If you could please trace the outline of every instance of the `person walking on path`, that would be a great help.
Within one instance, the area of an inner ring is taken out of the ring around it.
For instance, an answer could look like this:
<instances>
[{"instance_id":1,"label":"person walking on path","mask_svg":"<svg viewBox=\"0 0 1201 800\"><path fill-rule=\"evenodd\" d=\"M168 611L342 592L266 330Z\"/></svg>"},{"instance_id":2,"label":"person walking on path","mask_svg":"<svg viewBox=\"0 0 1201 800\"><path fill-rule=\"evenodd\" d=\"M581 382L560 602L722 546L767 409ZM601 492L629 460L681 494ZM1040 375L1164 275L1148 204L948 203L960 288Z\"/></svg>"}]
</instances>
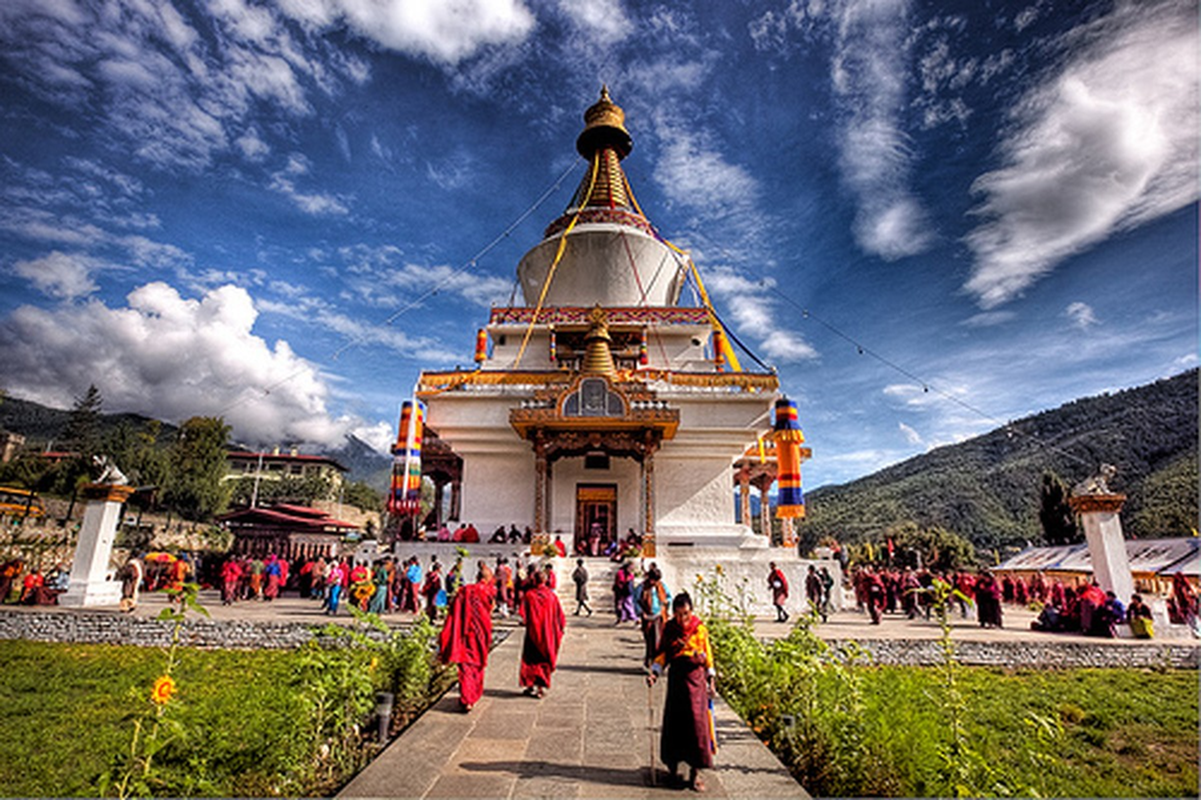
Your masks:
<instances>
[{"instance_id":1,"label":"person walking on path","mask_svg":"<svg viewBox=\"0 0 1201 800\"><path fill-rule=\"evenodd\" d=\"M426 604L426 613L431 622L436 622L438 613L439 595L445 598L445 591L442 586L442 578L438 561L436 556L434 556L426 576L422 591Z\"/></svg>"},{"instance_id":2,"label":"person walking on path","mask_svg":"<svg viewBox=\"0 0 1201 800\"><path fill-rule=\"evenodd\" d=\"M1001 605L1002 589L990 571L982 570L976 580L975 592L978 620L981 627L1002 628L1002 609Z\"/></svg>"},{"instance_id":3,"label":"person walking on path","mask_svg":"<svg viewBox=\"0 0 1201 800\"><path fill-rule=\"evenodd\" d=\"M881 624L881 616L885 601L885 590L881 576L870 567L866 567L862 573L862 577L866 606L871 619L871 624L876 625Z\"/></svg>"},{"instance_id":4,"label":"person walking on path","mask_svg":"<svg viewBox=\"0 0 1201 800\"><path fill-rule=\"evenodd\" d=\"M440 635L439 659L444 663L457 664L460 690L460 707L465 712L470 711L483 695L484 677L492 641L492 610L496 592L493 573L482 560L479 564L476 582L462 587L455 595L449 606L446 620Z\"/></svg>"},{"instance_id":5,"label":"person walking on path","mask_svg":"<svg viewBox=\"0 0 1201 800\"><path fill-rule=\"evenodd\" d=\"M520 610L525 629L519 674L519 683L527 695L542 698L551 684L551 676L557 664L558 655L565 629L565 615L557 595L546 586L544 572L534 569L530 572L532 587L523 593Z\"/></svg>"},{"instance_id":6,"label":"person walking on path","mask_svg":"<svg viewBox=\"0 0 1201 800\"><path fill-rule=\"evenodd\" d=\"M586 611L589 617L593 614L593 610L588 604L589 596L587 586L589 579L589 575L584 560L581 558L577 560L577 565L572 574L572 580L575 585L575 596L577 603L577 607L573 615L578 616L582 610Z\"/></svg>"},{"instance_id":7,"label":"person walking on path","mask_svg":"<svg viewBox=\"0 0 1201 800\"><path fill-rule=\"evenodd\" d=\"M663 638L647 678L648 684L652 686L665 669L669 672L660 746L660 758L668 766L673 783L679 783L679 764L686 763L691 769L688 785L698 793L705 790L699 770L713 767L716 744L711 700L714 695L715 669L707 630L701 619L693 614L691 599L687 592L679 592L672 604L673 618L665 625Z\"/></svg>"},{"instance_id":8,"label":"person walking on path","mask_svg":"<svg viewBox=\"0 0 1201 800\"><path fill-rule=\"evenodd\" d=\"M649 667L657 653L667 619L672 596L662 581L662 576L656 565L652 564L643 583L639 588L637 604L645 648L644 666Z\"/></svg>"},{"instance_id":9,"label":"person walking on path","mask_svg":"<svg viewBox=\"0 0 1201 800\"><path fill-rule=\"evenodd\" d=\"M822 622L827 622L827 616L822 598L823 592L823 584L815 565L809 564L805 583L806 597L810 607L810 613L816 613L821 616Z\"/></svg>"},{"instance_id":10,"label":"person walking on path","mask_svg":"<svg viewBox=\"0 0 1201 800\"><path fill-rule=\"evenodd\" d=\"M777 612L777 622L787 622L789 615L784 608L789 592L788 582L783 572L778 567L775 562L770 562L769 567L770 571L767 581L772 593L772 600Z\"/></svg>"},{"instance_id":11,"label":"person walking on path","mask_svg":"<svg viewBox=\"0 0 1201 800\"><path fill-rule=\"evenodd\" d=\"M616 624L636 619L633 597L633 590L634 576L632 566L626 561L619 568L614 579L613 587L615 611L617 617Z\"/></svg>"},{"instance_id":12,"label":"person walking on path","mask_svg":"<svg viewBox=\"0 0 1201 800\"><path fill-rule=\"evenodd\" d=\"M120 610L125 613L132 613L137 607L140 589L144 574L142 563L138 555L134 554L127 562L120 575L122 583L121 593L122 597L119 606Z\"/></svg>"}]
</instances>

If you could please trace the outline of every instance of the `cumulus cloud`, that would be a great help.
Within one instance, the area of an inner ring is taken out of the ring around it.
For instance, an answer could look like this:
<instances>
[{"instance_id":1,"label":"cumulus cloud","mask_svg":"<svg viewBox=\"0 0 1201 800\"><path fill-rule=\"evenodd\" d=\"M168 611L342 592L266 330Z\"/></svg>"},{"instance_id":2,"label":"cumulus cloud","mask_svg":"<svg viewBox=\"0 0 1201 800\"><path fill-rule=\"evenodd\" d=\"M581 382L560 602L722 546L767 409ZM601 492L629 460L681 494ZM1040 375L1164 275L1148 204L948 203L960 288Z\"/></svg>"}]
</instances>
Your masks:
<instances>
[{"instance_id":1,"label":"cumulus cloud","mask_svg":"<svg viewBox=\"0 0 1201 800\"><path fill-rule=\"evenodd\" d=\"M249 442L302 442L336 447L349 430L371 428L374 423L346 416L335 418L327 411L328 379L314 364L296 355L285 340L270 344L252 331L259 312L245 289L224 285L197 299L186 299L167 283L153 282L132 290L124 307L111 307L97 300L57 311L21 306L0 323L0 347L6 354L6 388L13 394L63 408L89 384L94 383L103 393L107 409L139 412L177 421L195 415L224 416L238 439Z\"/></svg>"},{"instance_id":2,"label":"cumulus cloud","mask_svg":"<svg viewBox=\"0 0 1201 800\"><path fill-rule=\"evenodd\" d=\"M1085 330L1099 323L1091 306L1085 303L1077 301L1068 305L1064 313L1072 322L1075 326Z\"/></svg>"},{"instance_id":3,"label":"cumulus cloud","mask_svg":"<svg viewBox=\"0 0 1201 800\"><path fill-rule=\"evenodd\" d=\"M70 301L86 296L96 291L98 287L91 278L91 272L96 263L86 256L66 254L56 250L43 258L16 262L12 268L18 276L28 279L40 291L54 298Z\"/></svg>"},{"instance_id":4,"label":"cumulus cloud","mask_svg":"<svg viewBox=\"0 0 1201 800\"><path fill-rule=\"evenodd\" d=\"M1012 300L1060 262L1121 230L1129 229L1186 206L1198 198L1198 54L1201 50L1194 3L1121 4L1112 14L1069 34L1063 43L1069 54L1065 65L1026 95L1017 105L1012 126L999 145L1005 166L979 176L973 190L984 199L975 211L983 220L966 238L975 260L965 288L987 310Z\"/></svg>"}]
</instances>

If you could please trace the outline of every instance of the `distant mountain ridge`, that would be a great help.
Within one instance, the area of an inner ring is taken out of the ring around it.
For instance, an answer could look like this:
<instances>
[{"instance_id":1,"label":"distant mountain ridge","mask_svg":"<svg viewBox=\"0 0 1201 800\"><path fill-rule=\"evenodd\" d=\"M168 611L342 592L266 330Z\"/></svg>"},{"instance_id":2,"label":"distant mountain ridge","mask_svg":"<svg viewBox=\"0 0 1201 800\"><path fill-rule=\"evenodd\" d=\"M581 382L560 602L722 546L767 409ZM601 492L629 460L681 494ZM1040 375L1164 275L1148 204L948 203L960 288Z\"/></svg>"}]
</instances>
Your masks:
<instances>
[{"instance_id":1,"label":"distant mountain ridge","mask_svg":"<svg viewBox=\"0 0 1201 800\"><path fill-rule=\"evenodd\" d=\"M37 450L60 449L55 443L61 441L72 411L44 406L35 402L9 396L0 403L0 427L26 437L26 447ZM391 463L390 457L379 453L354 435L347 435L345 443L341 447L321 453L336 460L348 469L348 480L364 482L380 491L386 490L389 482ZM106 435L124 422L137 431L153 418L131 413L101 413L99 423L100 436ZM165 444L173 440L178 430L177 426L162 421L159 441ZM236 442L231 442L231 447L245 447L255 449Z\"/></svg>"},{"instance_id":2,"label":"distant mountain ridge","mask_svg":"<svg viewBox=\"0 0 1201 800\"><path fill-rule=\"evenodd\" d=\"M1198 370L1194 370L1141 387L1074 401L955 445L941 447L847 484L819 488L807 495L807 516L799 530L808 542L830 534L843 541L860 541L895 524L911 521L923 526L941 526L965 536L981 548L1039 540L1042 532L1038 522L1039 490L1044 471L1053 471L1071 485L1093 474L1102 462L1114 464L1119 470L1111 488L1129 496L1121 517L1127 535L1141 537L1186 535L1198 525Z\"/></svg>"}]
</instances>

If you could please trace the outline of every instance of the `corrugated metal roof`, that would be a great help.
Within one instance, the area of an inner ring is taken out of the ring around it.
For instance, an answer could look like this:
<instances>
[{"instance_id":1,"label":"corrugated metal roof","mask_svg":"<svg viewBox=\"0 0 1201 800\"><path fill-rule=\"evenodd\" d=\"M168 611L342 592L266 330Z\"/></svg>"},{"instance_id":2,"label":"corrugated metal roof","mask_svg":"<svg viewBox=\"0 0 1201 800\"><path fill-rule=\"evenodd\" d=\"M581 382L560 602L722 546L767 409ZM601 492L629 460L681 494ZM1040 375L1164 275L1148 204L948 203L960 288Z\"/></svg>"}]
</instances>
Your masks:
<instances>
[{"instance_id":1,"label":"corrugated metal roof","mask_svg":"<svg viewBox=\"0 0 1201 800\"><path fill-rule=\"evenodd\" d=\"M1189 576L1197 577L1201 568L1201 540L1196 537L1182 537L1166 539L1126 540L1127 554L1132 572L1172 574L1180 570ZM996 571L1059 571L1092 573L1091 557L1086 544L1028 548L992 569Z\"/></svg>"}]
</instances>

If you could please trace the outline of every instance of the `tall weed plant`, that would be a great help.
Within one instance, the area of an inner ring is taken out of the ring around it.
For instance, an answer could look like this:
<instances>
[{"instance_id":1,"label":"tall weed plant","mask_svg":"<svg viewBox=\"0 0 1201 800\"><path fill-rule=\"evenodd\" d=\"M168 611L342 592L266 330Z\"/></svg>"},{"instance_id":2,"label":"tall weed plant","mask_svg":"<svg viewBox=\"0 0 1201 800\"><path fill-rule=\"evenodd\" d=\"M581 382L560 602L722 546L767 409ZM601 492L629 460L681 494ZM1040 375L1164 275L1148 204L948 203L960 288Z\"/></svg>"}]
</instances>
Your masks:
<instances>
[{"instance_id":1,"label":"tall weed plant","mask_svg":"<svg viewBox=\"0 0 1201 800\"><path fill-rule=\"evenodd\" d=\"M799 619L785 638L767 643L756 636L744 584L734 597L722 587L723 574L719 566L711 576L698 575L696 583L697 608L709 625L721 694L752 728L782 758L809 793L819 796L895 795L902 792L898 774L889 761L889 751L879 745L864 706L862 666L864 655L854 644L836 649L815 634L816 613Z\"/></svg>"}]
</instances>

